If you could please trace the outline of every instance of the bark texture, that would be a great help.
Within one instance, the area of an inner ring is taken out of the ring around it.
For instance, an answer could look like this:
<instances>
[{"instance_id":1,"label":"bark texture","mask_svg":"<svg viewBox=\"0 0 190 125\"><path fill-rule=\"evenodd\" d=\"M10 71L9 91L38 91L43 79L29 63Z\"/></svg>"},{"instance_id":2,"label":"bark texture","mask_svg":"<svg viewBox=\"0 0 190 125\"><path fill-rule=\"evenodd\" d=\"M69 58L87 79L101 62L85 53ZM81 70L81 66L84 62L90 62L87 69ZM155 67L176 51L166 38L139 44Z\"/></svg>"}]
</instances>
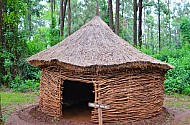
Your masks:
<instances>
[{"instance_id":1,"label":"bark texture","mask_svg":"<svg viewBox=\"0 0 190 125\"><path fill-rule=\"evenodd\" d=\"M68 0L68 37L71 33L71 13L70 0Z\"/></svg>"},{"instance_id":2,"label":"bark texture","mask_svg":"<svg viewBox=\"0 0 190 125\"><path fill-rule=\"evenodd\" d=\"M114 29L113 26L113 13L112 0L108 0L109 14L109 27L113 30Z\"/></svg>"},{"instance_id":3,"label":"bark texture","mask_svg":"<svg viewBox=\"0 0 190 125\"><path fill-rule=\"evenodd\" d=\"M60 37L64 36L63 35L63 0L60 0Z\"/></svg>"},{"instance_id":4,"label":"bark texture","mask_svg":"<svg viewBox=\"0 0 190 125\"><path fill-rule=\"evenodd\" d=\"M142 7L143 9L142 4L142 0L139 0L139 19L138 32L138 38L139 46L141 49L142 43Z\"/></svg>"},{"instance_id":5,"label":"bark texture","mask_svg":"<svg viewBox=\"0 0 190 125\"><path fill-rule=\"evenodd\" d=\"M133 41L135 48L137 45L137 0L133 0L133 9L134 13L133 24Z\"/></svg>"},{"instance_id":6,"label":"bark texture","mask_svg":"<svg viewBox=\"0 0 190 125\"><path fill-rule=\"evenodd\" d=\"M61 0L60 3L60 36L62 37L64 34L64 28L65 16L66 12L67 0L64 0L64 3L63 0ZM61 2L62 2L62 3L61 4ZM64 4L64 5L63 6L63 4Z\"/></svg>"},{"instance_id":7,"label":"bark texture","mask_svg":"<svg viewBox=\"0 0 190 125\"><path fill-rule=\"evenodd\" d=\"M120 0L116 0L116 20L115 18L116 22L115 32L118 36L119 34L119 16L120 4Z\"/></svg>"},{"instance_id":8,"label":"bark texture","mask_svg":"<svg viewBox=\"0 0 190 125\"><path fill-rule=\"evenodd\" d=\"M161 35L160 31L161 27L160 26L160 0L158 0L158 37L159 49L160 52L161 48L161 38L160 33Z\"/></svg>"}]
</instances>

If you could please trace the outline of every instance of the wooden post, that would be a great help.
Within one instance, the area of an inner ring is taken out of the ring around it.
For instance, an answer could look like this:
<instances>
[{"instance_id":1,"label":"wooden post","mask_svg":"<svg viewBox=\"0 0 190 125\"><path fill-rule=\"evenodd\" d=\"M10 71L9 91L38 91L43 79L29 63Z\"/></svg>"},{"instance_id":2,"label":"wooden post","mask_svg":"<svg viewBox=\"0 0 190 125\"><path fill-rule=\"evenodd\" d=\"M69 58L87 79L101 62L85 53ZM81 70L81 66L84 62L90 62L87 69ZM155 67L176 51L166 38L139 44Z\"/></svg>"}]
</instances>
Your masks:
<instances>
[{"instance_id":1,"label":"wooden post","mask_svg":"<svg viewBox=\"0 0 190 125\"><path fill-rule=\"evenodd\" d=\"M99 121L99 125L103 125L102 114L102 108L100 107L98 107L98 113ZM101 105L103 103L99 100L98 99L98 104ZM98 94L98 97L100 97L100 92L96 93ZM98 87L99 90L99 85L97 85ZM96 90L96 92L97 92L97 91Z\"/></svg>"},{"instance_id":2,"label":"wooden post","mask_svg":"<svg viewBox=\"0 0 190 125\"><path fill-rule=\"evenodd\" d=\"M98 119L99 125L103 125L103 118L101 117L103 117L102 113L102 109L108 109L111 107L108 105L103 105L102 102L97 103L99 104L92 103L88 103L88 106L91 107L98 108Z\"/></svg>"},{"instance_id":3,"label":"wooden post","mask_svg":"<svg viewBox=\"0 0 190 125\"><path fill-rule=\"evenodd\" d=\"M103 125L102 114L102 108L100 107L99 106L98 111L99 123L99 125ZM101 102L98 104L101 105Z\"/></svg>"},{"instance_id":4,"label":"wooden post","mask_svg":"<svg viewBox=\"0 0 190 125\"><path fill-rule=\"evenodd\" d=\"M93 82L95 90L94 93L95 91L95 99L94 103L89 103L88 106L91 107L98 108L98 117L99 125L103 125L103 119L102 116L103 118L102 113L102 109L109 109L110 106L104 105L102 103L99 99L97 102L97 97L100 96L100 93L97 93L97 88L98 88L94 80Z\"/></svg>"}]
</instances>

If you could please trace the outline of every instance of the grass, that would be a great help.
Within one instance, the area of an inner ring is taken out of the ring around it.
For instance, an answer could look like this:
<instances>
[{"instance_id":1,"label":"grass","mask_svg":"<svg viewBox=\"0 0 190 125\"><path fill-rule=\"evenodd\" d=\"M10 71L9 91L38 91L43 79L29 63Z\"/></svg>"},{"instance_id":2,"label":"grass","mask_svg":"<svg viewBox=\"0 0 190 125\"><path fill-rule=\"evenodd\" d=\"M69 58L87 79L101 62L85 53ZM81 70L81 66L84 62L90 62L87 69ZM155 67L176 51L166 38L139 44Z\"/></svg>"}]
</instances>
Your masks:
<instances>
[{"instance_id":1,"label":"grass","mask_svg":"<svg viewBox=\"0 0 190 125\"><path fill-rule=\"evenodd\" d=\"M6 107L13 104L20 105L22 105L24 103L33 103L35 100L37 95L34 93L25 93L13 92L9 93L11 92L0 92L2 104L2 107Z\"/></svg>"},{"instance_id":2,"label":"grass","mask_svg":"<svg viewBox=\"0 0 190 125\"><path fill-rule=\"evenodd\" d=\"M10 115L13 111L27 106L30 105L38 103L39 93L35 93L33 92L27 93L13 92L9 90L8 91L2 92L0 92L2 108L3 116L3 120L5 121ZM176 108L182 110L180 111L190 110L190 96L182 95L179 94L169 95L166 94L165 96L164 105L170 108ZM190 124L190 116L189 116L182 118L178 124L179 125Z\"/></svg>"},{"instance_id":3,"label":"grass","mask_svg":"<svg viewBox=\"0 0 190 125\"><path fill-rule=\"evenodd\" d=\"M187 110L185 109L189 109L190 111L190 96L178 94L173 94L175 95L167 95L165 96L164 105L171 108L177 108L181 110L182 111Z\"/></svg>"},{"instance_id":4,"label":"grass","mask_svg":"<svg viewBox=\"0 0 190 125\"><path fill-rule=\"evenodd\" d=\"M12 111L25 107L25 106L33 104L37 102L38 100L38 95L40 94L36 93L25 93L15 92L10 91L6 92L0 92L1 102L3 117L4 122L10 115L12 112Z\"/></svg>"}]
</instances>

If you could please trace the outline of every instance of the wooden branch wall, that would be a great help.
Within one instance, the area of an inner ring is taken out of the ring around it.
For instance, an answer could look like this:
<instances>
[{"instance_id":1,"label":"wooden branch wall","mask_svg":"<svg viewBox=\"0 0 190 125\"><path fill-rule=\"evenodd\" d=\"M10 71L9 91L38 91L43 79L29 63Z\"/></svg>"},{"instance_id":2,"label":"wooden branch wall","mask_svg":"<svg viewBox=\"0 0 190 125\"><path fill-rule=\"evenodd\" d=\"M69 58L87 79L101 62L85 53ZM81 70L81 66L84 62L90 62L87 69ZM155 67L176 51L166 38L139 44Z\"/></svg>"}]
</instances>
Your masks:
<instances>
[{"instance_id":1,"label":"wooden branch wall","mask_svg":"<svg viewBox=\"0 0 190 125\"><path fill-rule=\"evenodd\" d=\"M62 116L62 109L61 104L62 100L61 93L61 86L64 80L70 80L83 82L93 84L93 80L96 80L95 84L97 89L95 90L98 94L95 100L96 104L99 100L105 105L110 105L110 109L103 109L103 123L120 123L133 122L153 117L162 113L162 109L164 97L164 72L161 70L156 70L152 69L148 70L143 70L139 69L133 70L126 70L126 72L122 72L118 71L112 72L111 71L100 74L91 74L89 71L84 73L71 71L65 69L57 66L52 66L42 70L41 83L40 108L41 111L48 114L52 116ZM99 122L98 121L98 110L94 109L92 112L91 120L95 123Z\"/></svg>"},{"instance_id":2,"label":"wooden branch wall","mask_svg":"<svg viewBox=\"0 0 190 125\"><path fill-rule=\"evenodd\" d=\"M40 103L39 107L41 111L51 116L55 116L59 117L62 113L61 108L61 94L62 92L60 91L61 89L62 80L58 77L56 75L54 72L49 72L46 70L42 70L42 72L40 84Z\"/></svg>"},{"instance_id":3,"label":"wooden branch wall","mask_svg":"<svg viewBox=\"0 0 190 125\"><path fill-rule=\"evenodd\" d=\"M164 97L164 86L163 84L164 80L164 76L157 72L145 72L139 71L139 72L120 74L115 75L108 77L107 78L97 82L95 82L99 84L97 90L94 90L101 94L100 95L97 99L96 102L101 99L102 104L106 105L110 105L110 109L103 109L103 122L106 123L122 123L126 124L127 123L134 122L153 117L162 113L162 109ZM98 114L97 110L94 110L91 117L93 122L98 123Z\"/></svg>"}]
</instances>

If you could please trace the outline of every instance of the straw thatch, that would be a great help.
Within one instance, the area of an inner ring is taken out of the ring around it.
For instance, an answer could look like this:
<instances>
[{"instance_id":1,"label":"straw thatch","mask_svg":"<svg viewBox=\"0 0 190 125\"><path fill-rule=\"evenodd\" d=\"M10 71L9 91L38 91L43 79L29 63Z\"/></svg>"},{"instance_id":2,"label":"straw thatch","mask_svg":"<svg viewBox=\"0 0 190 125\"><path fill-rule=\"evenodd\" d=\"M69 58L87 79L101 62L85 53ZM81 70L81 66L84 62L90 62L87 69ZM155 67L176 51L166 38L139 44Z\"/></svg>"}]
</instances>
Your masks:
<instances>
[{"instance_id":1,"label":"straw thatch","mask_svg":"<svg viewBox=\"0 0 190 125\"><path fill-rule=\"evenodd\" d=\"M33 65L38 67L46 65L51 65L57 63L61 65L67 64L71 64L71 65L84 67L97 66L107 66L123 64L130 63L138 63L142 68L144 64L147 63L151 65L157 65L165 69L170 69L173 67L165 63L155 59L150 56L143 53L136 49L127 42L122 39L118 36L108 27L106 23L102 21L100 17L96 16L90 22L83 26L77 31L73 34L58 44L48 49L38 53L34 55L27 59L28 62Z\"/></svg>"},{"instance_id":2,"label":"straw thatch","mask_svg":"<svg viewBox=\"0 0 190 125\"><path fill-rule=\"evenodd\" d=\"M102 21L100 17L96 16L90 22L83 26L73 34L58 44L34 55L27 59L29 63L42 69L40 92L40 110L45 113L52 116L60 116L65 113L62 110L62 102L64 97L62 97L62 91L68 88L62 88L65 80L78 81L91 84L94 84L95 103L102 103L110 106L110 109L103 109L103 123L120 123L133 122L154 117L162 113L164 86L164 75L166 71L173 68L173 66L155 59L150 56L143 53L136 49L118 36ZM92 112L91 119L94 123L98 123L98 112L96 108Z\"/></svg>"}]
</instances>

